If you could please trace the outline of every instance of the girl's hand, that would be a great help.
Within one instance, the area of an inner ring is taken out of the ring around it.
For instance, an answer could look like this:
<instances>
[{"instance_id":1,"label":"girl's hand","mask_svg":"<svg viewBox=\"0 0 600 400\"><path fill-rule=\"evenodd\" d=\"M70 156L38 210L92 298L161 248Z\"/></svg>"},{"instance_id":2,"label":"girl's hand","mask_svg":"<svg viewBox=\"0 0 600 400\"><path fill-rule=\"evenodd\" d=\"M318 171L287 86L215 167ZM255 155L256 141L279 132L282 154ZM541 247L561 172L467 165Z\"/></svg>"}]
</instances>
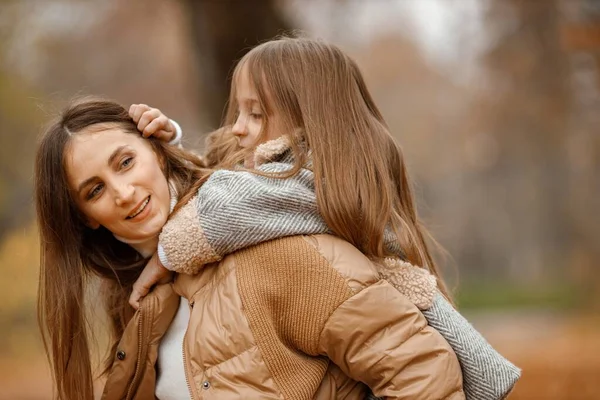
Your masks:
<instances>
[{"instance_id":1,"label":"girl's hand","mask_svg":"<svg viewBox=\"0 0 600 400\"><path fill-rule=\"evenodd\" d=\"M129 299L129 303L134 309L138 310L140 300L149 293L150 289L155 285L161 283L166 283L172 281L173 272L165 268L160 262L160 261L156 252L146 265L139 277L133 285L132 293Z\"/></svg>"},{"instance_id":2,"label":"girl's hand","mask_svg":"<svg viewBox=\"0 0 600 400\"><path fill-rule=\"evenodd\" d=\"M176 129L169 118L160 111L159 109L150 107L144 104L131 104L129 111L129 115L137 125L138 130L141 132L143 137L148 137L153 136L158 139L167 142L171 142L176 136Z\"/></svg>"}]
</instances>

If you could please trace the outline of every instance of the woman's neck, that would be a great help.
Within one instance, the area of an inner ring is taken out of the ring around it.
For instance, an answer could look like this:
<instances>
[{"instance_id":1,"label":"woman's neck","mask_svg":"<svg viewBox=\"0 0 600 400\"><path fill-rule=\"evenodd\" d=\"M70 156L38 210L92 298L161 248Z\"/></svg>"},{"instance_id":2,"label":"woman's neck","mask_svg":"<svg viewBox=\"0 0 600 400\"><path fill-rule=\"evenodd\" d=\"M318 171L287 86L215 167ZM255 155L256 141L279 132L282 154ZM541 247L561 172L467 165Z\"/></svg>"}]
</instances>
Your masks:
<instances>
[{"instance_id":1,"label":"woman's neck","mask_svg":"<svg viewBox=\"0 0 600 400\"><path fill-rule=\"evenodd\" d=\"M116 239L131 246L133 248L145 258L151 257L156 251L158 246L159 240L158 235L154 237L137 241L133 240L130 240L114 235Z\"/></svg>"}]
</instances>

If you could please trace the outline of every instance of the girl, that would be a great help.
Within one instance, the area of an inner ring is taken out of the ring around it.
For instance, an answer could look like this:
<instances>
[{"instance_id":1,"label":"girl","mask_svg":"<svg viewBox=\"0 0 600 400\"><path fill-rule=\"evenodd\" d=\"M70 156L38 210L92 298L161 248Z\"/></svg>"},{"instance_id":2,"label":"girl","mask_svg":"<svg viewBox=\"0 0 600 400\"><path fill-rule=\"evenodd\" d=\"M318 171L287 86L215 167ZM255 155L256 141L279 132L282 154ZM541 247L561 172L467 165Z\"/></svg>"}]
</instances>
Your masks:
<instances>
[{"instance_id":1,"label":"girl","mask_svg":"<svg viewBox=\"0 0 600 400\"><path fill-rule=\"evenodd\" d=\"M329 235L292 236L243 249L205 268L196 275L179 275L174 284L161 285L145 298L133 317L126 302L132 283L158 242L158 235L179 197L194 194L210 173L195 156L152 139L142 140L126 110L111 101L88 101L70 106L43 136L36 153L35 193L42 247L39 316L60 399L93 399L87 325L83 303L90 273L97 274L110 290L102 292L113 330L113 358L103 396L104 400L123 399L277 398L363 399L368 385L377 394L391 398L435 399L463 399L460 366L447 342L428 325L418 309L387 282L379 279L373 263L347 242ZM172 327L179 325L178 315L185 315L182 345L174 351L160 350ZM382 310L378 302L385 297L391 309ZM165 390L172 379L180 384ZM181 252L198 251L193 248L181 248ZM360 327L349 332L348 324Z\"/></svg>"},{"instance_id":2,"label":"girl","mask_svg":"<svg viewBox=\"0 0 600 400\"><path fill-rule=\"evenodd\" d=\"M256 243L288 235L330 232L350 242L379 265L379 274L421 308L429 323L444 335L461 360L467 397L474 399L502 399L512 388L519 376L519 370L499 355L446 300L448 296L424 238L427 234L418 220L401 151L389 133L385 123L369 93L357 65L335 46L308 39L285 38L262 44L251 51L236 65L225 126L232 127L216 134L226 138L228 134L235 135L243 152L234 154L222 164L234 167L241 159L252 171L217 171L211 176L195 198L178 212L163 229L159 246L159 258L163 265L174 271L194 274L205 264L218 260L225 254ZM135 306L137 299L149 290L155 278L168 272L158 263L150 263L134 287L131 303ZM183 252L194 245L195 252ZM436 279L441 293L436 292Z\"/></svg>"}]
</instances>

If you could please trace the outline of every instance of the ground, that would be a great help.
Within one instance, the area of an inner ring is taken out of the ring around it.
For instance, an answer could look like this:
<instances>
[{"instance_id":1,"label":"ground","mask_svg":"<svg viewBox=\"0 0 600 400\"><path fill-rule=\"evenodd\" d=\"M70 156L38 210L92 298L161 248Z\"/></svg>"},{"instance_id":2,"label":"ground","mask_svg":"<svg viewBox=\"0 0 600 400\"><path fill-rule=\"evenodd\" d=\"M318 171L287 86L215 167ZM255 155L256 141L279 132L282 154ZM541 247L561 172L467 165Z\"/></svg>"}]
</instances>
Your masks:
<instances>
[{"instance_id":1,"label":"ground","mask_svg":"<svg viewBox=\"0 0 600 400\"><path fill-rule=\"evenodd\" d=\"M523 369L523 375L509 399L514 400L591 400L600 398L600 316L586 316L560 315L539 311L521 312L489 312L473 314L465 313L473 323L504 356ZM40 355L17 359L0 359L0 400L32 400L51 399L51 382L44 358Z\"/></svg>"}]
</instances>

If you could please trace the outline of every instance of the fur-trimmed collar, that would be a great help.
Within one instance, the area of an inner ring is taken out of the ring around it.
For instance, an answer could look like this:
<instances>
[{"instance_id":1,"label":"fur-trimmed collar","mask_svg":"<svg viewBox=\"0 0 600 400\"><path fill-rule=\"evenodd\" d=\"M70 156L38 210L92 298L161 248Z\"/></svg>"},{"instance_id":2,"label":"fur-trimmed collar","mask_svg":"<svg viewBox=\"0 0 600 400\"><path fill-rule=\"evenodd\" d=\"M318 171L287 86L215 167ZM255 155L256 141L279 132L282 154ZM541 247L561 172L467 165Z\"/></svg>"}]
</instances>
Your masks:
<instances>
[{"instance_id":1,"label":"fur-trimmed collar","mask_svg":"<svg viewBox=\"0 0 600 400\"><path fill-rule=\"evenodd\" d=\"M257 146L254 153L254 167L256 168L263 164L267 163L282 155L291 148L291 141L288 135L283 135L278 138L268 141Z\"/></svg>"}]
</instances>

